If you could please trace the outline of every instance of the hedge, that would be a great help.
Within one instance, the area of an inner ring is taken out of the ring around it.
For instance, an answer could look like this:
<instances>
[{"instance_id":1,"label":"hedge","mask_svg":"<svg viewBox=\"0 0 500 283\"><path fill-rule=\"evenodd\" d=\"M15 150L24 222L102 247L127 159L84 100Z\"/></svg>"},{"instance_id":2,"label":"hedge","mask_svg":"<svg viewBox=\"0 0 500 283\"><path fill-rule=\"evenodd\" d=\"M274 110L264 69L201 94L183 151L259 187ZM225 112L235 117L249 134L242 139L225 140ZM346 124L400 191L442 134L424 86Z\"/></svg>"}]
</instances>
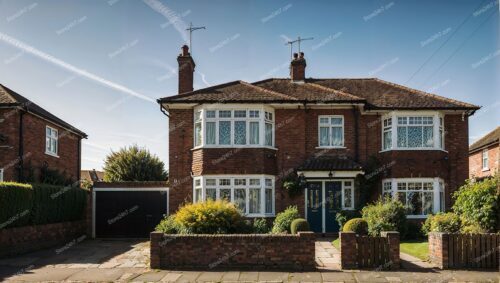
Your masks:
<instances>
[{"instance_id":1,"label":"hedge","mask_svg":"<svg viewBox=\"0 0 500 283\"><path fill-rule=\"evenodd\" d=\"M0 182L0 229L14 227L45 224L79 220L83 219L87 200L87 191L77 187L66 186L66 187L41 184L24 184L9 182Z\"/></svg>"}]
</instances>

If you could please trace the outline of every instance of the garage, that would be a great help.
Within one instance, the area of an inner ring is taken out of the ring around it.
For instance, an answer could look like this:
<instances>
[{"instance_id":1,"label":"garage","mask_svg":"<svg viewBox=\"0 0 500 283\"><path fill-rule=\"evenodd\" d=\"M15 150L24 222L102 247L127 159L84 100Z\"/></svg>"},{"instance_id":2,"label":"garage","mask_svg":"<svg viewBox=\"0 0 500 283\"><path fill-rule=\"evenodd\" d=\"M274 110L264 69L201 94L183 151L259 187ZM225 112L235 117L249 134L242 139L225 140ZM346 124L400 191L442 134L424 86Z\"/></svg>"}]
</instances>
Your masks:
<instances>
[{"instance_id":1,"label":"garage","mask_svg":"<svg viewBox=\"0 0 500 283\"><path fill-rule=\"evenodd\" d=\"M153 231L156 226L168 212L168 188L147 188L93 188L93 238L149 238L149 233Z\"/></svg>"}]
</instances>

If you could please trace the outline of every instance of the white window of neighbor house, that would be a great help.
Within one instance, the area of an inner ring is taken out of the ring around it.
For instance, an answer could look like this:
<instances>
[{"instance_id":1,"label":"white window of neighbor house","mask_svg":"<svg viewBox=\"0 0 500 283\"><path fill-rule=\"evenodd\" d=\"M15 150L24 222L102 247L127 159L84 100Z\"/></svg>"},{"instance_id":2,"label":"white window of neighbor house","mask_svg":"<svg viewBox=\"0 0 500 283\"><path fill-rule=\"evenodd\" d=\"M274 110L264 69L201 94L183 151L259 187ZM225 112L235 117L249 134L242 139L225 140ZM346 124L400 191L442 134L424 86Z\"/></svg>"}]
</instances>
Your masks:
<instances>
[{"instance_id":1,"label":"white window of neighbor house","mask_svg":"<svg viewBox=\"0 0 500 283\"><path fill-rule=\"evenodd\" d=\"M320 115L318 118L318 129L319 147L344 147L344 120L343 116L333 115Z\"/></svg>"},{"instance_id":2,"label":"white window of neighbor house","mask_svg":"<svg viewBox=\"0 0 500 283\"><path fill-rule=\"evenodd\" d=\"M52 155L57 156L58 154L58 130L53 128L49 126L46 126L46 153Z\"/></svg>"},{"instance_id":3,"label":"white window of neighbor house","mask_svg":"<svg viewBox=\"0 0 500 283\"><path fill-rule=\"evenodd\" d=\"M482 169L484 170L488 170L489 168L489 164L488 149L484 149L482 152Z\"/></svg>"},{"instance_id":4,"label":"white window of neighbor house","mask_svg":"<svg viewBox=\"0 0 500 283\"><path fill-rule=\"evenodd\" d=\"M4 180L4 169L2 168L0 168L0 182L3 182Z\"/></svg>"}]
</instances>

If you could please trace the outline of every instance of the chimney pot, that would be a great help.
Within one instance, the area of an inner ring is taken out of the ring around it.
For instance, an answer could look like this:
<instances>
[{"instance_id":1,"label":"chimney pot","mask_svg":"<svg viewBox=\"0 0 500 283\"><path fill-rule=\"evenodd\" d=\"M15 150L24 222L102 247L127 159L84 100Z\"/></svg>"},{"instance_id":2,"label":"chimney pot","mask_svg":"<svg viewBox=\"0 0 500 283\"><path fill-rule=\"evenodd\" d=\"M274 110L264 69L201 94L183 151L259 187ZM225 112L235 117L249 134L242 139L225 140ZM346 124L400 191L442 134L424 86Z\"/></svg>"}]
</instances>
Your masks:
<instances>
[{"instance_id":1,"label":"chimney pot","mask_svg":"<svg viewBox=\"0 0 500 283\"><path fill-rule=\"evenodd\" d=\"M304 57L304 53L300 51L300 58L298 53L294 53L294 58L291 62L290 69L290 76L292 81L297 82L303 82L305 79L305 75L306 61Z\"/></svg>"},{"instance_id":2,"label":"chimney pot","mask_svg":"<svg viewBox=\"0 0 500 283\"><path fill-rule=\"evenodd\" d=\"M189 54L189 47L187 45L183 45L181 48L181 56L188 56Z\"/></svg>"},{"instance_id":3,"label":"chimney pot","mask_svg":"<svg viewBox=\"0 0 500 283\"><path fill-rule=\"evenodd\" d=\"M296 59L298 58L298 53L293 53L293 58Z\"/></svg>"},{"instance_id":4,"label":"chimney pot","mask_svg":"<svg viewBox=\"0 0 500 283\"><path fill-rule=\"evenodd\" d=\"M303 59L304 57L304 52L300 52L300 57L299 58Z\"/></svg>"}]
</instances>

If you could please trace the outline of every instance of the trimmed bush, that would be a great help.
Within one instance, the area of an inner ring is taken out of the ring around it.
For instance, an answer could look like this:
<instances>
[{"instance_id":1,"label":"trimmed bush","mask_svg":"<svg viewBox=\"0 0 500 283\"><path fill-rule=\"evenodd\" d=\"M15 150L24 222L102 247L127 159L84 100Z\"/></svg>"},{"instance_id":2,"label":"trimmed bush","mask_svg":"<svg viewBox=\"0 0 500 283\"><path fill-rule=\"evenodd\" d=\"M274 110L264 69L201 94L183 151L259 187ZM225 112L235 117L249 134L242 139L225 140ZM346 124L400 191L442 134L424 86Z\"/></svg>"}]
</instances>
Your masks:
<instances>
[{"instance_id":1,"label":"trimmed bush","mask_svg":"<svg viewBox=\"0 0 500 283\"><path fill-rule=\"evenodd\" d=\"M175 223L178 227L179 233L194 234L231 234L246 230L246 225L243 217L237 207L232 203L222 200L212 201L214 200L207 200L209 201L184 205L186 206L181 207L175 215Z\"/></svg>"},{"instance_id":2,"label":"trimmed bush","mask_svg":"<svg viewBox=\"0 0 500 283\"><path fill-rule=\"evenodd\" d=\"M471 180L467 180L465 185L461 187L453 195L455 201L452 210L461 217L463 226L479 225L481 229L487 232L493 232L496 230L499 196L498 189L498 177L486 179L480 182L475 182Z\"/></svg>"},{"instance_id":3,"label":"trimmed bush","mask_svg":"<svg viewBox=\"0 0 500 283\"><path fill-rule=\"evenodd\" d=\"M11 227L15 227L31 225L38 225L79 220L83 219L86 205L87 195L87 191L77 187L65 186L67 187L38 184L23 184L8 182L0 182L0 229Z\"/></svg>"},{"instance_id":4,"label":"trimmed bush","mask_svg":"<svg viewBox=\"0 0 500 283\"><path fill-rule=\"evenodd\" d=\"M343 231L343 228L346 222L354 218L358 218L362 215L361 214L358 210L342 210L336 214L336 221L338 222L341 232Z\"/></svg>"},{"instance_id":5,"label":"trimmed bush","mask_svg":"<svg viewBox=\"0 0 500 283\"><path fill-rule=\"evenodd\" d=\"M171 215L166 217L156 226L155 231L162 232L166 234L177 234L179 230L179 226L175 221L175 215Z\"/></svg>"},{"instance_id":6,"label":"trimmed bush","mask_svg":"<svg viewBox=\"0 0 500 283\"><path fill-rule=\"evenodd\" d=\"M253 225L252 227L253 233L262 234L266 234L270 232L270 228L267 223L266 219L262 218L257 218L253 220Z\"/></svg>"},{"instance_id":7,"label":"trimmed bush","mask_svg":"<svg viewBox=\"0 0 500 283\"><path fill-rule=\"evenodd\" d=\"M277 214L273 224L272 233L276 234L285 233L291 233L291 225L292 221L298 218L300 218L300 215L296 206L290 206L282 212Z\"/></svg>"},{"instance_id":8,"label":"trimmed bush","mask_svg":"<svg viewBox=\"0 0 500 283\"><path fill-rule=\"evenodd\" d=\"M471 224L473 225L470 225L462 227L461 231L462 233L471 234L475 234L488 233L488 231L487 231L480 226L481 225L475 224Z\"/></svg>"},{"instance_id":9,"label":"trimmed bush","mask_svg":"<svg viewBox=\"0 0 500 283\"><path fill-rule=\"evenodd\" d=\"M397 200L388 198L384 199L380 199L376 202L367 206L362 209L362 218L366 220L368 224L368 233L372 236L380 236L380 232L385 231L398 231L403 238L406 234L407 227L406 210L404 205Z\"/></svg>"},{"instance_id":10,"label":"trimmed bush","mask_svg":"<svg viewBox=\"0 0 500 283\"><path fill-rule=\"evenodd\" d=\"M440 232L455 233L460 231L461 227L461 221L459 216L454 213L438 213L435 215L429 215L421 229L427 236L429 232Z\"/></svg>"},{"instance_id":11,"label":"trimmed bush","mask_svg":"<svg viewBox=\"0 0 500 283\"><path fill-rule=\"evenodd\" d=\"M296 218L298 219L293 220L291 224L291 234L297 234L297 232L304 231L310 231L310 228L308 223L306 219L300 218Z\"/></svg>"},{"instance_id":12,"label":"trimmed bush","mask_svg":"<svg viewBox=\"0 0 500 283\"><path fill-rule=\"evenodd\" d=\"M361 218L354 218L348 221L347 221L343 228L342 232L354 232L359 235L364 235L368 234L368 225L367 221Z\"/></svg>"}]
</instances>

